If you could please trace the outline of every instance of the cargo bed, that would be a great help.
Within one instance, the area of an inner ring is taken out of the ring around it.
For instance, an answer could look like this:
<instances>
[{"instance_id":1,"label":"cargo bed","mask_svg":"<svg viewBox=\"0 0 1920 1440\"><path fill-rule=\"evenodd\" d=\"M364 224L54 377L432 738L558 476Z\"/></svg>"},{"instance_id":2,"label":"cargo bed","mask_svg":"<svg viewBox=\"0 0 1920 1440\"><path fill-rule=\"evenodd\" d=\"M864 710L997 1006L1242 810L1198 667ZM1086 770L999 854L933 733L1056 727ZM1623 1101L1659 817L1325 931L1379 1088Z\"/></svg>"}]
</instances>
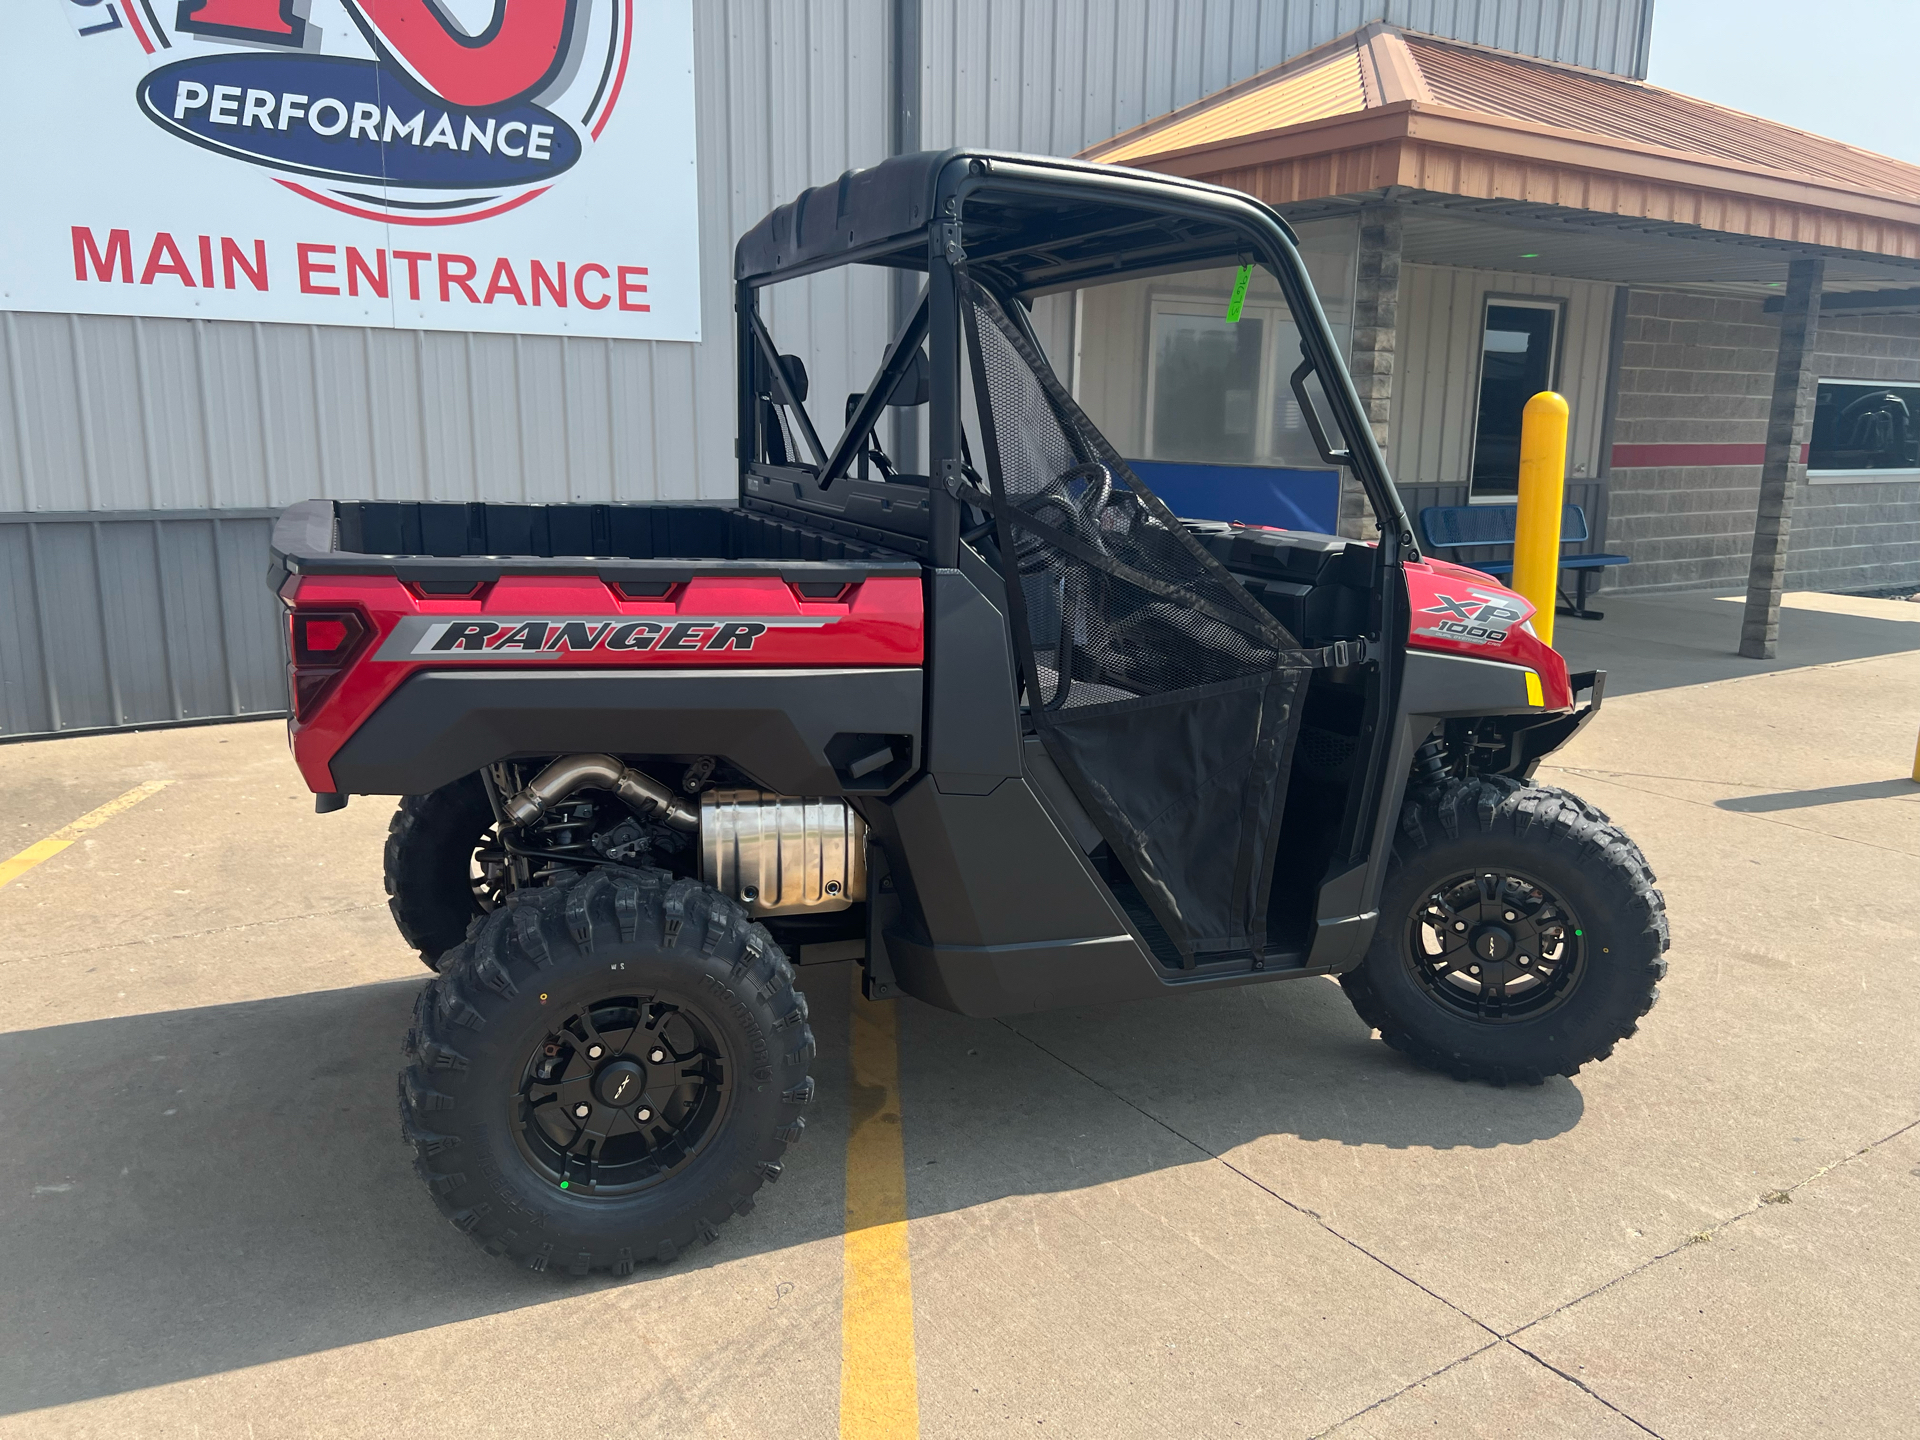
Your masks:
<instances>
[{"instance_id":1,"label":"cargo bed","mask_svg":"<svg viewBox=\"0 0 1920 1440\"><path fill-rule=\"evenodd\" d=\"M466 594L473 586L509 575L592 574L608 581L677 582L701 576L776 574L793 582L847 583L882 574L919 574L919 564L907 555L780 518L727 505L671 502L565 504L453 503L312 500L284 510L272 531L273 582L277 590L290 575L390 576L443 593Z\"/></svg>"}]
</instances>

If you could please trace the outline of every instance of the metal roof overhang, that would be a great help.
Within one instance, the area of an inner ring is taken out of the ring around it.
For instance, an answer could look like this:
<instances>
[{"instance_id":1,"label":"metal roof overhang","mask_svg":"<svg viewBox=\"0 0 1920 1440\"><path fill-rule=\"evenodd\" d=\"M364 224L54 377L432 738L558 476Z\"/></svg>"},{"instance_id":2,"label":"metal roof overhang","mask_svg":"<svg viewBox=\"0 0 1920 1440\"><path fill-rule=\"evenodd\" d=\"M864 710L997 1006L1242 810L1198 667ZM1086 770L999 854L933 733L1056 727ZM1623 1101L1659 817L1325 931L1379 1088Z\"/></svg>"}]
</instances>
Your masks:
<instances>
[{"instance_id":1,"label":"metal roof overhang","mask_svg":"<svg viewBox=\"0 0 1920 1440\"><path fill-rule=\"evenodd\" d=\"M1910 310L1920 305L1920 263L1705 230L1699 227L1519 202L1487 201L1450 195L1391 188L1368 195L1338 197L1286 206L1285 213L1295 224L1355 212L1365 205L1387 200L1401 210L1404 262L1556 276L1642 286L1708 290L1718 293L1778 296L1790 258L1814 253L1828 257L1824 288L1826 309Z\"/></svg>"},{"instance_id":2,"label":"metal roof overhang","mask_svg":"<svg viewBox=\"0 0 1920 1440\"><path fill-rule=\"evenodd\" d=\"M1920 201L1829 186L1796 176L1581 132L1404 101L1252 135L1228 138L1135 161L1141 167L1243 189L1300 223L1385 198L1404 207L1403 256L1407 261L1543 273L1628 283L1768 294L1779 286L1790 258L1813 253L1829 257L1826 287L1831 294L1920 287ZM1912 309L1912 294L1888 294L1886 308Z\"/></svg>"}]
</instances>

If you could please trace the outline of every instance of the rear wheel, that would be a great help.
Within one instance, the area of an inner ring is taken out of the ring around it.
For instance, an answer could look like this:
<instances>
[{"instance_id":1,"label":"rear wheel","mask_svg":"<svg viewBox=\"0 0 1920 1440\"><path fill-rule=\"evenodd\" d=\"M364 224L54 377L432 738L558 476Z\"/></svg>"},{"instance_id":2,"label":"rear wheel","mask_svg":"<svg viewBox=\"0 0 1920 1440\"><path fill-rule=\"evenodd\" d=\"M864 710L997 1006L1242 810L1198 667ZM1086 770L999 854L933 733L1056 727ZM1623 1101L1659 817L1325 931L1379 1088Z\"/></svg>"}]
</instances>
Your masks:
<instances>
[{"instance_id":1,"label":"rear wheel","mask_svg":"<svg viewBox=\"0 0 1920 1440\"><path fill-rule=\"evenodd\" d=\"M479 775L471 775L426 794L403 797L391 822L383 861L390 911L402 936L430 968L438 968L442 956L462 943L474 920L496 908L507 888L503 853L494 842L495 820Z\"/></svg>"},{"instance_id":2,"label":"rear wheel","mask_svg":"<svg viewBox=\"0 0 1920 1440\"><path fill-rule=\"evenodd\" d=\"M537 1270L630 1272L640 1262L667 1259L716 1237L719 1224L752 1208L756 1191L781 1173L781 1156L805 1128L800 1111L812 1098L813 1038L791 968L768 932L719 891L657 870L599 871L570 882L516 893L451 954L418 1002L400 1087L403 1128L434 1201L451 1222L487 1250Z\"/></svg>"},{"instance_id":3,"label":"rear wheel","mask_svg":"<svg viewBox=\"0 0 1920 1440\"><path fill-rule=\"evenodd\" d=\"M1598 810L1564 791L1496 777L1450 782L1407 801L1382 896L1378 931L1364 963L1341 980L1358 1013L1388 1043L1423 1064L1466 1078L1538 1083L1548 1074L1573 1075L1588 1061L1606 1058L1652 1006L1666 968L1668 933L1663 898L1639 849Z\"/></svg>"}]
</instances>

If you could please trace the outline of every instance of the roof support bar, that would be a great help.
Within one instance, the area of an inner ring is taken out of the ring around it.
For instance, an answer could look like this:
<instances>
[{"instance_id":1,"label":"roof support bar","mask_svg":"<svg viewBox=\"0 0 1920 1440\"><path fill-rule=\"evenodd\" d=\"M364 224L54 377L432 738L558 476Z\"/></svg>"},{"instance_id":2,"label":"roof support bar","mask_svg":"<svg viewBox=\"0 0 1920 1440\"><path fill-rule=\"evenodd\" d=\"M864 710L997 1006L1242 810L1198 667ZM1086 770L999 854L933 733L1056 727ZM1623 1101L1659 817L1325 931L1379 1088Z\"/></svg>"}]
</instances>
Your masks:
<instances>
[{"instance_id":1,"label":"roof support bar","mask_svg":"<svg viewBox=\"0 0 1920 1440\"><path fill-rule=\"evenodd\" d=\"M851 416L831 456L825 460L818 478L820 489L825 490L844 472L872 431L926 334L928 321L928 303L925 292L890 346L880 369Z\"/></svg>"},{"instance_id":2,"label":"roof support bar","mask_svg":"<svg viewBox=\"0 0 1920 1440\"><path fill-rule=\"evenodd\" d=\"M816 466L824 466L827 458L825 449L802 402L794 394L777 350L756 308L751 317L758 350L769 372L769 378L779 401L789 408L813 457Z\"/></svg>"}]
</instances>

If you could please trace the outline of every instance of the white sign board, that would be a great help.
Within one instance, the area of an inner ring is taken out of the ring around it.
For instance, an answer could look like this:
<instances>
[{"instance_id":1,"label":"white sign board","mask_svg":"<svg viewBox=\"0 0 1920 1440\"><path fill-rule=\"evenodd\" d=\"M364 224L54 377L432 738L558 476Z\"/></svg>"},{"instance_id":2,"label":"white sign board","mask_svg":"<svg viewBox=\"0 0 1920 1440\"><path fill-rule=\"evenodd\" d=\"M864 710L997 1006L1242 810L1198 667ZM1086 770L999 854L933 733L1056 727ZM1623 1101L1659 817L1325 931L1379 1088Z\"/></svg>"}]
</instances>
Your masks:
<instances>
[{"instance_id":1,"label":"white sign board","mask_svg":"<svg viewBox=\"0 0 1920 1440\"><path fill-rule=\"evenodd\" d=\"M0 210L0 309L696 340L700 338L691 0L11 0L7 43L0 50L0 128L13 137L0 164L9 200Z\"/></svg>"}]
</instances>

